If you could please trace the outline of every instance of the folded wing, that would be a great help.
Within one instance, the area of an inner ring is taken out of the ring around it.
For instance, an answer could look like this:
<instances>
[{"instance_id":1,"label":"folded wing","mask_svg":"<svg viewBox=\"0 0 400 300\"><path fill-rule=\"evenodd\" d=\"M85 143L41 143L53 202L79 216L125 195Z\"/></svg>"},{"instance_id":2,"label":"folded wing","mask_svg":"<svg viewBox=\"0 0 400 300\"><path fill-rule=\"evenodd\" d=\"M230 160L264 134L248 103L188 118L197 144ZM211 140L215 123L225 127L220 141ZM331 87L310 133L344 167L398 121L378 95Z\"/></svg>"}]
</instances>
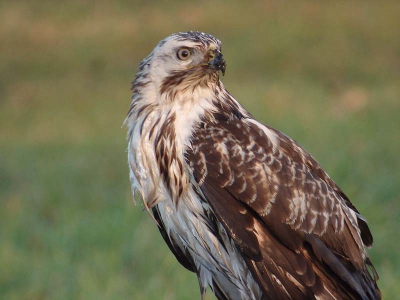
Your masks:
<instances>
[{"instance_id":1,"label":"folded wing","mask_svg":"<svg viewBox=\"0 0 400 300\"><path fill-rule=\"evenodd\" d=\"M215 114L212 122L203 122L193 134L191 146L186 152L186 158L193 174L194 182L203 198L210 204L218 220L235 243L260 287L270 299L312 299L320 297L324 299L380 299L380 293L375 282L375 272L371 275L366 266L374 271L364 247L372 245L372 236L365 221L341 190L329 177L312 157L294 141L283 134L252 119L233 115L228 117L221 114Z\"/></svg>"}]
</instances>

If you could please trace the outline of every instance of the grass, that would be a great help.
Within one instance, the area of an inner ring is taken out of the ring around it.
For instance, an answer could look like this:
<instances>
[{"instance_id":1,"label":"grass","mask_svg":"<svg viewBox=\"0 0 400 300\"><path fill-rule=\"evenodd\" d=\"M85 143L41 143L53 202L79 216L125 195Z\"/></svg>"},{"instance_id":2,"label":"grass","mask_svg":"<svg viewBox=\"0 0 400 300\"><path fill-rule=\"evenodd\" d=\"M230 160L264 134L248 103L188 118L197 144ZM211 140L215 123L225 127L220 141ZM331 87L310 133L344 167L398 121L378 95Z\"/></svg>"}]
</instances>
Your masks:
<instances>
[{"instance_id":1,"label":"grass","mask_svg":"<svg viewBox=\"0 0 400 300\"><path fill-rule=\"evenodd\" d=\"M125 130L121 126L130 101L130 84L140 60L146 56L160 39L174 32L192 29L210 32L223 41L223 52L229 66L223 83L256 117L293 137L312 153L368 220L375 238L375 245L369 252L380 276L379 284L386 299L395 299L400 292L399 219L400 129L400 38L398 34L400 6L399 1L339 1L322 3L310 1L287 2L283 1L255 2L250 5L237 1L232 6L216 1L206 1L201 6L185 1L168 2L162 1L143 2L121 1L113 2L68 1L61 4L45 0L35 3L27 1L1 1L0 6L0 234L0 299L187 299L199 296L196 276L181 268L160 237L157 229L140 205L135 206L131 199L125 149Z\"/></svg>"}]
</instances>

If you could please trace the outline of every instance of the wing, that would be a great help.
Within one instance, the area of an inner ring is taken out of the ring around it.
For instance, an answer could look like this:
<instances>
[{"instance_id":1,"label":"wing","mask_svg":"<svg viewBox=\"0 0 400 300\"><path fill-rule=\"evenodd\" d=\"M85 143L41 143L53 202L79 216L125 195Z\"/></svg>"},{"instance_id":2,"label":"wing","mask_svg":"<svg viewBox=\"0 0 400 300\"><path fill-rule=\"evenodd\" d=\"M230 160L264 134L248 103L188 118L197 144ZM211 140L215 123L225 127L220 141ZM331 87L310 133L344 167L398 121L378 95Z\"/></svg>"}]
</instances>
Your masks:
<instances>
[{"instance_id":1,"label":"wing","mask_svg":"<svg viewBox=\"0 0 400 300\"><path fill-rule=\"evenodd\" d=\"M368 246L372 245L372 237L367 225L350 201L310 155L294 141L285 135L250 118L242 118L238 114L227 115L215 113L211 121L202 122L193 135L191 147L187 149L186 158L200 193L212 208L216 216L241 252L249 268L265 294L272 299L313 299L318 296L328 299L376 299L381 297L375 281L367 270L367 266L373 267L365 251L364 244Z\"/></svg>"}]
</instances>

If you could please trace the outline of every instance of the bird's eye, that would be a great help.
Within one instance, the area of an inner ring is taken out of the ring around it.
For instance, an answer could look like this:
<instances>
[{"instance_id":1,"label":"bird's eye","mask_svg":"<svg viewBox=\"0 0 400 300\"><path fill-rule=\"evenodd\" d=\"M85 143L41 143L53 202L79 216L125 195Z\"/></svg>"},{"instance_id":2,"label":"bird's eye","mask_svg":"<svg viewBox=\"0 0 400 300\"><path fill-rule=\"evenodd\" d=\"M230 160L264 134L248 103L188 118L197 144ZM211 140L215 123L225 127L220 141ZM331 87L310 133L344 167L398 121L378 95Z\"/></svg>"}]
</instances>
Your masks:
<instances>
[{"instance_id":1,"label":"bird's eye","mask_svg":"<svg viewBox=\"0 0 400 300\"><path fill-rule=\"evenodd\" d=\"M188 59L191 55L192 54L190 50L187 48L182 48L178 50L177 55L178 59L184 61Z\"/></svg>"}]
</instances>

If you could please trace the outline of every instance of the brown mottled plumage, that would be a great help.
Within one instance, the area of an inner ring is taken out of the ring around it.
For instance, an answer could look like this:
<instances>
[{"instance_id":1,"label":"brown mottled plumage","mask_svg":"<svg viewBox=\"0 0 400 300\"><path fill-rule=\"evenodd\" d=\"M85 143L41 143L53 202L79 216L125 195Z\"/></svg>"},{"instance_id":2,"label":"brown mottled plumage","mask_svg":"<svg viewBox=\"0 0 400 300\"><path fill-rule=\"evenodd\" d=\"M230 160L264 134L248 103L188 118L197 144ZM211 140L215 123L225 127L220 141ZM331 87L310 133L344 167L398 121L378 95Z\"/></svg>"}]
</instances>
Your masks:
<instances>
[{"instance_id":1,"label":"brown mottled plumage","mask_svg":"<svg viewBox=\"0 0 400 300\"><path fill-rule=\"evenodd\" d=\"M202 297L209 285L218 299L380 299L381 295L376 283L377 275L364 247L372 246L372 236L366 222L342 191L311 156L299 144L282 133L255 120L226 90L219 79L219 71L224 72L226 65L220 50L220 42L211 35L198 32L187 32L173 35L163 40L140 65L132 87L133 99L126 121L129 128L128 156L133 190L141 194L146 208L157 222L164 239L181 264L198 276Z\"/></svg>"}]
</instances>

